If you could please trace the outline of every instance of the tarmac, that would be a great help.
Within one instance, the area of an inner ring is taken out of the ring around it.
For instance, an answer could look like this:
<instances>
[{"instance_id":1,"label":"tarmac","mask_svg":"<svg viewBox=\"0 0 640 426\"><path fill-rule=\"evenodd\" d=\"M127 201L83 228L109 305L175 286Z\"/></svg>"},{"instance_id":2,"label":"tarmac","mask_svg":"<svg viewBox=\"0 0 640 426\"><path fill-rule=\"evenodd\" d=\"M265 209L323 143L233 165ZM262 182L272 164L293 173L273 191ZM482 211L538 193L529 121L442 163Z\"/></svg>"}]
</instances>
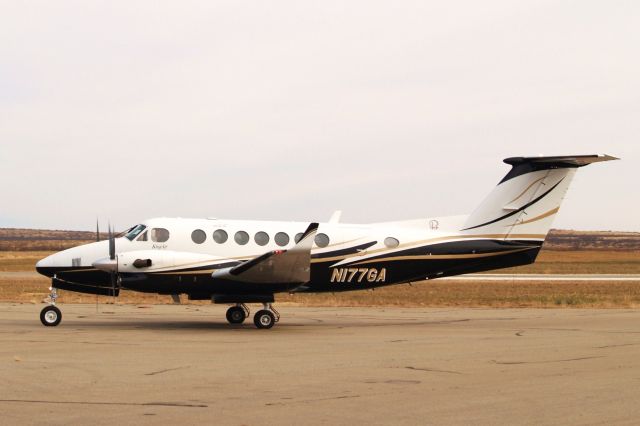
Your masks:
<instances>
[{"instance_id":1,"label":"tarmac","mask_svg":"<svg viewBox=\"0 0 640 426\"><path fill-rule=\"evenodd\" d=\"M242 326L231 326L224 320L225 306L159 305L59 305L64 315L60 327L42 327L38 313L45 305L1 303L0 308L0 408L2 424L228 424L233 425L314 424L637 424L640 417L640 310L616 309L318 308L279 306L282 319L272 330L257 330L250 319Z\"/></svg>"}]
</instances>

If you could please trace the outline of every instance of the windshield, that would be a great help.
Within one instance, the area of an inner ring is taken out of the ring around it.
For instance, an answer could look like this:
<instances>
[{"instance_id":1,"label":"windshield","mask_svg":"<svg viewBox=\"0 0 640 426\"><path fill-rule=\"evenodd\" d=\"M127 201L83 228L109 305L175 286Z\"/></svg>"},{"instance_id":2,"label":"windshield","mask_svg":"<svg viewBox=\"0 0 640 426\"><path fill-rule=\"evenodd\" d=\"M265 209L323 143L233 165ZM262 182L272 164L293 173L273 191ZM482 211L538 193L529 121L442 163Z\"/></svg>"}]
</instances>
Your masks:
<instances>
[{"instance_id":1,"label":"windshield","mask_svg":"<svg viewBox=\"0 0 640 426\"><path fill-rule=\"evenodd\" d=\"M125 237L131 241L139 235L146 227L145 225L139 224L132 228L126 233Z\"/></svg>"}]
</instances>

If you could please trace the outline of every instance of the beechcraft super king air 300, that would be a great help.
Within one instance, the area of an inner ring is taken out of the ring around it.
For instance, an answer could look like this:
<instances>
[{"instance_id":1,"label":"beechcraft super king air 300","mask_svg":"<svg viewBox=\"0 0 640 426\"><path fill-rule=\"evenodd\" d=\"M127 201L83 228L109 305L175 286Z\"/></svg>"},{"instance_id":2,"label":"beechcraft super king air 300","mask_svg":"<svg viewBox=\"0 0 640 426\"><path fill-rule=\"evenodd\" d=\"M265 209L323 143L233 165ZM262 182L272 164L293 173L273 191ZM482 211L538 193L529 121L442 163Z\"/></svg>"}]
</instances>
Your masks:
<instances>
[{"instance_id":1,"label":"beechcraft super king air 300","mask_svg":"<svg viewBox=\"0 0 640 426\"><path fill-rule=\"evenodd\" d=\"M534 263L577 168L593 163L617 159L606 154L545 157L517 157L504 159L512 168L472 214L464 216L433 217L404 221L364 224L339 223L339 214L335 214L328 223L223 220L216 219L155 218L140 223L116 238L109 232L109 239L61 251L39 261L36 266L38 272L51 278L50 304L41 311L40 319L45 326L56 326L63 316L55 304L58 289L91 294L116 296L123 290L172 295L176 301L184 293L191 300L210 300L214 303L230 304L226 319L233 324L241 324L249 314L248 303L263 304L253 318L257 328L271 328L281 317L272 306L276 292L302 293L351 291L439 278Z\"/></svg>"}]
</instances>

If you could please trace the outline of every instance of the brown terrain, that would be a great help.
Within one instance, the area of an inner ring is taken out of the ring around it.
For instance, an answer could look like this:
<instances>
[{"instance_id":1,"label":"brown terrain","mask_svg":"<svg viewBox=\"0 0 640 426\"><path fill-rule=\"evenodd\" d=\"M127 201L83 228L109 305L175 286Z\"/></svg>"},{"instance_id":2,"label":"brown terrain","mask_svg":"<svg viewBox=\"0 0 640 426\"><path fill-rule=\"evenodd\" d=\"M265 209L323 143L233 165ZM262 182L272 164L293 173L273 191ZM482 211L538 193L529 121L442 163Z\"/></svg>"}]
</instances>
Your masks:
<instances>
[{"instance_id":1,"label":"brown terrain","mask_svg":"<svg viewBox=\"0 0 640 426\"><path fill-rule=\"evenodd\" d=\"M58 251L79 245L96 241L96 233L91 231L42 230L13 228L0 228L0 252L13 251L18 251L22 252L29 251L47 251L49 252ZM107 234L101 232L101 239L107 239Z\"/></svg>"},{"instance_id":2,"label":"brown terrain","mask_svg":"<svg viewBox=\"0 0 640 426\"><path fill-rule=\"evenodd\" d=\"M290 295L278 295L278 303L314 306L420 306L566 307L640 307L640 281L495 281L455 281L442 279L408 285L400 285L369 291L328 294ZM532 273L539 274L640 274L640 233L622 232L592 232L552 230L535 264L495 271L507 275ZM95 232L86 231L61 231L14 229L0 229L0 301L39 302L47 295L48 279L33 274L35 263L52 252L95 241ZM123 292L117 303L170 303L170 297L129 292ZM61 292L62 302L113 302L109 298L66 292ZM188 302L199 305L204 302Z\"/></svg>"}]
</instances>

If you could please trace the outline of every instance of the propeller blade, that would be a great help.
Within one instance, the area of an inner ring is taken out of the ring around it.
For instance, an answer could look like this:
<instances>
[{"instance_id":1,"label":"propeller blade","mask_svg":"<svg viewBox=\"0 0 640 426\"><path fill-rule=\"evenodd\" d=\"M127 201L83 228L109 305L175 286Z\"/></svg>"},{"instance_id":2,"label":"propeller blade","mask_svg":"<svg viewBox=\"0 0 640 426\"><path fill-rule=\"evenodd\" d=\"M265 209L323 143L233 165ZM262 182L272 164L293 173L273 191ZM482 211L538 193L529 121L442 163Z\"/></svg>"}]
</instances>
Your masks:
<instances>
[{"instance_id":1,"label":"propeller blade","mask_svg":"<svg viewBox=\"0 0 640 426\"><path fill-rule=\"evenodd\" d=\"M116 272L112 272L110 273L111 283L111 290L112 292L111 294L114 298L116 294L116 288L117 274Z\"/></svg>"},{"instance_id":2,"label":"propeller blade","mask_svg":"<svg viewBox=\"0 0 640 426\"><path fill-rule=\"evenodd\" d=\"M98 218L96 221L96 242L99 242L100 240L99 223Z\"/></svg>"},{"instance_id":3,"label":"propeller blade","mask_svg":"<svg viewBox=\"0 0 640 426\"><path fill-rule=\"evenodd\" d=\"M115 239L114 233L110 223L108 225L108 241L109 259L100 259L92 264L95 268L109 272L111 288L111 296L116 297L119 287L118 262L116 254ZM98 238L99 238L98 224L97 224Z\"/></svg>"},{"instance_id":4,"label":"propeller blade","mask_svg":"<svg viewBox=\"0 0 640 426\"><path fill-rule=\"evenodd\" d=\"M109 257L111 260L115 260L115 238L112 231L110 224L109 225L108 231L109 241Z\"/></svg>"}]
</instances>

